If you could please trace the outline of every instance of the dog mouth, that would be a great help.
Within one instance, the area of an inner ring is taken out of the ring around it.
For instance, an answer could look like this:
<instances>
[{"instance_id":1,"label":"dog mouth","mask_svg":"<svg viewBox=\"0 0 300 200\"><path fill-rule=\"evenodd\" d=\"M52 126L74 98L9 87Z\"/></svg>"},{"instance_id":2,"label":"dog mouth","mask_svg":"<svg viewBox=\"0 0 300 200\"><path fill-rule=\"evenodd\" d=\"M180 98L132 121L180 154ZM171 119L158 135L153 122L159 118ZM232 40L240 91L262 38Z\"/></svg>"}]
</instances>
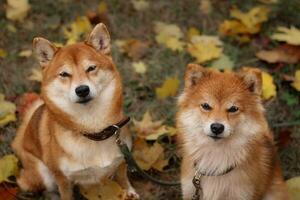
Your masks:
<instances>
[{"instance_id":1,"label":"dog mouth","mask_svg":"<svg viewBox=\"0 0 300 200\"><path fill-rule=\"evenodd\" d=\"M92 100L92 98L91 97L88 97L80 99L75 103L83 104L86 104Z\"/></svg>"},{"instance_id":2,"label":"dog mouth","mask_svg":"<svg viewBox=\"0 0 300 200\"><path fill-rule=\"evenodd\" d=\"M223 138L223 137L212 135L210 135L208 136L215 140L219 140Z\"/></svg>"}]
</instances>

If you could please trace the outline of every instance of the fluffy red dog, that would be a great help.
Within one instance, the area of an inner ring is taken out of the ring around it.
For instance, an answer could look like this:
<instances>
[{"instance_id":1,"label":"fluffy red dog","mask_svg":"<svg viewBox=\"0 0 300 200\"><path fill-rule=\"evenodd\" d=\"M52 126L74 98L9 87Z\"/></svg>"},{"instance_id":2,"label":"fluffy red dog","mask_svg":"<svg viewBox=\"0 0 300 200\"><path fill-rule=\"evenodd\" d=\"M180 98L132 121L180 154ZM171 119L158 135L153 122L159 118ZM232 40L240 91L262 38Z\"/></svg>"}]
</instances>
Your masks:
<instances>
[{"instance_id":1,"label":"fluffy red dog","mask_svg":"<svg viewBox=\"0 0 300 200\"><path fill-rule=\"evenodd\" d=\"M57 48L47 40L42 38L35 38L33 44L35 52L43 70L42 91L42 100L36 102L27 113L18 131L12 146L22 163L23 168L17 181L22 190L29 191L36 191L45 189L51 191L58 187L62 200L72 200L72 187L73 183L86 185L100 182L103 178L110 177L116 174L116 178L124 188L128 190L128 195L139 197L128 181L123 157L113 137L105 140L96 142L84 137L82 133L93 133L98 132L113 124L117 123L123 119L122 102L122 85L120 76L110 56L110 36L104 24L98 24L91 33L86 42L79 43L60 48ZM122 131L121 138L131 147L131 138L127 131Z\"/></svg>"},{"instance_id":2,"label":"fluffy red dog","mask_svg":"<svg viewBox=\"0 0 300 200\"><path fill-rule=\"evenodd\" d=\"M260 71L256 69L244 68L240 73L224 73L208 70L198 65L190 64L187 68L185 78L185 88L178 101L177 126L179 130L179 140L183 149L183 159L181 171L181 177L183 196L184 199L191 199L195 192L195 188L192 182L195 173L202 174L201 183L203 192L201 200L284 200L288 199L287 192L282 176L273 141L273 136L269 129L267 122L264 116L264 110L260 100L262 83Z\"/></svg>"}]
</instances>

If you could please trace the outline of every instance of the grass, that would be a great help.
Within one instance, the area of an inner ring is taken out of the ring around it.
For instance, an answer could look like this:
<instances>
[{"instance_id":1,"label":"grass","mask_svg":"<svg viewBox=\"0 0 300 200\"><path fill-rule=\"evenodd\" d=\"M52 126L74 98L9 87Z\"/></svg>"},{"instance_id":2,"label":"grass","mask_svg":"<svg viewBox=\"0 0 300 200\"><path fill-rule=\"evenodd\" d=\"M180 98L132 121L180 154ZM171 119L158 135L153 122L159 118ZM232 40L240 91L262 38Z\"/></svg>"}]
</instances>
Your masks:
<instances>
[{"instance_id":1,"label":"grass","mask_svg":"<svg viewBox=\"0 0 300 200\"><path fill-rule=\"evenodd\" d=\"M137 12L129 1L111 0L107 2L108 8L109 29L112 35L112 40L133 38L150 41L151 45L147 54L142 60L148 65L148 72L143 75L136 74L131 67L132 60L120 53L114 44L112 50L113 58L122 76L125 89L124 93L125 97L124 107L127 114L135 118L140 118L147 109L154 114L156 119L165 119L168 124L173 125L174 119L176 98L169 98L165 100L157 100L154 88L158 87L167 76L178 76L182 81L186 64L195 61L185 52L177 53L163 47L155 42L153 27L154 21L161 21L169 23L175 23L185 31L192 26L197 27L202 33L207 34L217 35L218 25L225 19L229 19L229 8L235 5L243 10L247 10L259 4L256 0L243 1L239 0L222 1L212 0L213 12L209 15L205 15L199 11L199 0L174 1L170 0L161 1L157 0L150 1L150 8L142 12ZM31 43L34 36L43 36L52 41L63 42L62 26L72 21L78 16L84 15L89 10L95 9L100 1L93 0L88 1L80 0L60 0L56 1L48 0L41 1L37 0L30 0L31 10L28 17L23 23L11 22L6 19L3 4L0 8L0 22L1 31L0 36L0 47L8 51L8 56L0 61L0 93L4 93L10 100L15 100L25 92L34 91L39 93L39 84L26 80L32 67L37 67L37 63L33 57L27 58L18 57L19 50L31 48ZM278 97L266 102L267 117L271 126L279 122L300 120L299 103L300 94L293 89L286 83L278 79L282 73L292 74L300 65L285 65L279 70L275 70L276 65L269 65L256 59L255 52L262 48L261 40L273 33L277 25L289 26L294 25L300 27L300 4L298 0L292 0L286 1L282 0L272 7L271 19L263 27L263 31L248 44L240 44L229 38L221 38L224 42L224 51L236 63L236 69L244 65L258 66L269 71L276 79L276 84L278 88ZM282 165L285 178L300 175L300 128L296 126L273 128L277 140L282 130L287 129L292 132L292 142L286 147L278 149ZM142 199L176 199L180 198L179 188L167 188L154 185L134 175L132 177L135 186L142 195ZM0 156L11 152L9 145L15 133L18 121L0 129ZM173 172L160 175L165 178L173 178L178 176ZM17 29L16 33L9 32L6 27L13 24ZM269 48L279 44L276 42L271 42ZM289 99L294 99L294 103L288 103Z\"/></svg>"}]
</instances>

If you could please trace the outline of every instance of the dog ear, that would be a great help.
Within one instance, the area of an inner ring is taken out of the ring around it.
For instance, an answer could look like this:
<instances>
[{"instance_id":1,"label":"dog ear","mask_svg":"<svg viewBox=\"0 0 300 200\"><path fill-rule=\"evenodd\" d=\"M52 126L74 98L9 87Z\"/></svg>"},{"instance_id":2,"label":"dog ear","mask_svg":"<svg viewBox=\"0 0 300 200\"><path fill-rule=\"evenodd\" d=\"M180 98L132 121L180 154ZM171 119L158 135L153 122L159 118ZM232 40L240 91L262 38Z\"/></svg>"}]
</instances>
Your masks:
<instances>
[{"instance_id":1,"label":"dog ear","mask_svg":"<svg viewBox=\"0 0 300 200\"><path fill-rule=\"evenodd\" d=\"M239 75L247 86L249 90L250 91L259 95L261 95L262 91L262 77L261 70L254 68L244 67L240 70Z\"/></svg>"},{"instance_id":2,"label":"dog ear","mask_svg":"<svg viewBox=\"0 0 300 200\"><path fill-rule=\"evenodd\" d=\"M197 64L193 64L191 63L187 65L187 68L185 74L185 86L186 88L191 87L197 84L201 78L205 75L206 71L207 70L203 67Z\"/></svg>"},{"instance_id":3,"label":"dog ear","mask_svg":"<svg viewBox=\"0 0 300 200\"><path fill-rule=\"evenodd\" d=\"M86 40L87 44L88 44L92 46L98 51L104 54L109 55L110 55L111 46L110 45L110 36L108 31L106 27L103 23L100 23L96 25L88 37L87 42Z\"/></svg>"},{"instance_id":4,"label":"dog ear","mask_svg":"<svg viewBox=\"0 0 300 200\"><path fill-rule=\"evenodd\" d=\"M42 68L46 67L53 58L55 53L57 50L57 48L51 42L46 39L39 37L37 37L33 39L33 50Z\"/></svg>"}]
</instances>

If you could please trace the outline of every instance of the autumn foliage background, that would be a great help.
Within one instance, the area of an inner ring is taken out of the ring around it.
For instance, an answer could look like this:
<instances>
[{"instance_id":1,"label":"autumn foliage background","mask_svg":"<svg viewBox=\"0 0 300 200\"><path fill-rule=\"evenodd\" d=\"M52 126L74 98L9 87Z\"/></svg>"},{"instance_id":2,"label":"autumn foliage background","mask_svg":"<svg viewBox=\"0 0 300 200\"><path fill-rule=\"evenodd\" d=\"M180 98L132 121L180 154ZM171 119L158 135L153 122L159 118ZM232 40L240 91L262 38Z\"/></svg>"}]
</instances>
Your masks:
<instances>
[{"instance_id":1,"label":"autumn foliage background","mask_svg":"<svg viewBox=\"0 0 300 200\"><path fill-rule=\"evenodd\" d=\"M0 198L13 199L18 190L12 182L10 177L18 174L18 161L11 150L10 145L25 110L38 96L42 75L37 62L32 54L31 47L33 37L40 36L47 38L58 46L62 46L83 40L95 24L102 22L108 26L112 40L112 56L122 76L124 85L124 111L134 119L130 126L134 139L133 155L142 168L158 178L175 181L178 177L181 156L176 147L176 129L174 125L174 115L176 111L176 97L182 88L184 71L187 64L193 62L198 63L210 68L227 71L236 70L244 66L257 67L263 71L263 98L267 117L274 134L285 178L287 179L295 199L299 198L300 178L290 179L300 175L300 1L296 0L184 0L180 1L164 0L110 0L104 1L88 0L42 0L0 0L0 175ZM133 173L130 178L143 199L180 199L180 187L160 187ZM123 199L125 193L115 182L107 181L105 186L92 188L87 190L79 189L76 198L103 199ZM46 198L41 195L33 198Z\"/></svg>"}]
</instances>

